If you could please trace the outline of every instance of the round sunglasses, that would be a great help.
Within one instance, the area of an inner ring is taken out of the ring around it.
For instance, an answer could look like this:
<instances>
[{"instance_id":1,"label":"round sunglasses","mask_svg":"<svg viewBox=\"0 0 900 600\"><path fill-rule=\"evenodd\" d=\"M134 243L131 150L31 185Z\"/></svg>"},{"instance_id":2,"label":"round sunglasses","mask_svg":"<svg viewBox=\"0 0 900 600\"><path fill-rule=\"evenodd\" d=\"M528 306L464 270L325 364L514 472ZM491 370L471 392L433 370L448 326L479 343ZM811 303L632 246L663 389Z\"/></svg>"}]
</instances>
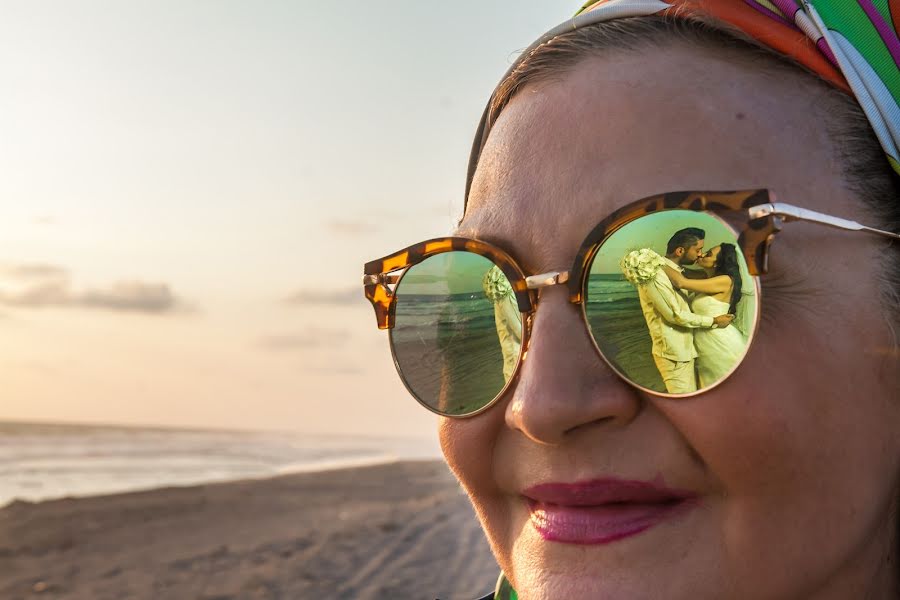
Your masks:
<instances>
[{"instance_id":1,"label":"round sunglasses","mask_svg":"<svg viewBox=\"0 0 900 600\"><path fill-rule=\"evenodd\" d=\"M430 239L366 264L363 279L365 294L374 307L379 328L388 330L396 370L410 393L428 410L447 417L471 417L493 406L513 383L526 355L540 288L566 284L570 302L580 306L583 319L597 353L621 379L641 391L668 398L685 398L710 390L728 378L740 366L755 336L760 314L760 276L766 273L769 245L785 221L800 220L900 239L900 235L775 201L767 189L729 192L672 192L641 199L611 213L583 241L571 270L527 275L507 252L483 241L459 237Z\"/></svg>"}]
</instances>

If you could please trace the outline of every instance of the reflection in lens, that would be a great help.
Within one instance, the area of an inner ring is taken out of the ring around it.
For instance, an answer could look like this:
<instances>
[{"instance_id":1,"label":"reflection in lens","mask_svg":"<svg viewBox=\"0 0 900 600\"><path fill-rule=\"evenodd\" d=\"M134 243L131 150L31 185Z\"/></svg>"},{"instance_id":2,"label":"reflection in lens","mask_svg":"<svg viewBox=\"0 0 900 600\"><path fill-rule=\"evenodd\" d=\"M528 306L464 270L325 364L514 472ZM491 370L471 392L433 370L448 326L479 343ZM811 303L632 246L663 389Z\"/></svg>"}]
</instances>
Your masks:
<instances>
[{"instance_id":1,"label":"reflection in lens","mask_svg":"<svg viewBox=\"0 0 900 600\"><path fill-rule=\"evenodd\" d=\"M521 349L523 329L521 317L510 282L500 269L487 258L470 252L455 251L435 255L412 267L404 274L396 290L395 319L390 338L398 369L408 388L423 404L441 414L459 416L480 410L501 392L515 371Z\"/></svg>"},{"instance_id":2,"label":"reflection in lens","mask_svg":"<svg viewBox=\"0 0 900 600\"><path fill-rule=\"evenodd\" d=\"M625 377L639 386L660 393L682 394L709 388L728 376L744 357L754 330L758 310L755 281L750 277L733 230L709 213L676 210L650 214L623 226L600 247L590 266L584 308L591 334L604 358ZM724 328L712 327L714 317L735 314L734 320Z\"/></svg>"}]
</instances>

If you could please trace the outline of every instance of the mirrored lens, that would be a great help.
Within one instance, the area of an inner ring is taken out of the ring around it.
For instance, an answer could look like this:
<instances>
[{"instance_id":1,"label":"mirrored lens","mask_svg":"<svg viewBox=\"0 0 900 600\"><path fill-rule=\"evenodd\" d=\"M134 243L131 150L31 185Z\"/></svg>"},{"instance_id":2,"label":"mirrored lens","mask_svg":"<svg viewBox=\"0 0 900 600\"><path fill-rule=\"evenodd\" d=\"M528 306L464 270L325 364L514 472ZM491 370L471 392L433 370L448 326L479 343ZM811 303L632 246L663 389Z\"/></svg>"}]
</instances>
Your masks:
<instances>
[{"instance_id":1,"label":"mirrored lens","mask_svg":"<svg viewBox=\"0 0 900 600\"><path fill-rule=\"evenodd\" d=\"M498 396L514 374L520 356L523 333L522 320L510 282L500 269L489 259L471 252L455 251L433 256L407 270L396 287L395 323L390 332L391 344L398 370L408 388L419 401L430 409L443 415L460 416L477 412Z\"/></svg>"},{"instance_id":2,"label":"mirrored lens","mask_svg":"<svg viewBox=\"0 0 900 600\"><path fill-rule=\"evenodd\" d=\"M655 213L642 217L620 228L600 247L590 266L584 308L587 321L596 345L607 362L629 381L645 389L660 393L682 394L710 388L728 376L741 361L754 334L758 311L755 280L750 277L734 231L712 214L677 210Z\"/></svg>"}]
</instances>

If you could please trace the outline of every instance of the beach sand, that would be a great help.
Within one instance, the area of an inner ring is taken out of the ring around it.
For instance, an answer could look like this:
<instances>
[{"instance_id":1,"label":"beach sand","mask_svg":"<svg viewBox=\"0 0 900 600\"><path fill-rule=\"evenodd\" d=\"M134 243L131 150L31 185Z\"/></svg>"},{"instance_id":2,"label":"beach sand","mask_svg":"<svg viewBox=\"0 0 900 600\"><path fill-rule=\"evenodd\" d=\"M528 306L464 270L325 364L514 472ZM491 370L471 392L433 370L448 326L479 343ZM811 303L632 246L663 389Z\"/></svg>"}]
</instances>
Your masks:
<instances>
[{"instance_id":1,"label":"beach sand","mask_svg":"<svg viewBox=\"0 0 900 600\"><path fill-rule=\"evenodd\" d=\"M35 503L15 502L0 510L0 596L3 600L38 599L116 600L121 599L208 600L333 598L338 599L473 599L492 590L498 569L466 497L442 461L414 461L238 482Z\"/></svg>"}]
</instances>

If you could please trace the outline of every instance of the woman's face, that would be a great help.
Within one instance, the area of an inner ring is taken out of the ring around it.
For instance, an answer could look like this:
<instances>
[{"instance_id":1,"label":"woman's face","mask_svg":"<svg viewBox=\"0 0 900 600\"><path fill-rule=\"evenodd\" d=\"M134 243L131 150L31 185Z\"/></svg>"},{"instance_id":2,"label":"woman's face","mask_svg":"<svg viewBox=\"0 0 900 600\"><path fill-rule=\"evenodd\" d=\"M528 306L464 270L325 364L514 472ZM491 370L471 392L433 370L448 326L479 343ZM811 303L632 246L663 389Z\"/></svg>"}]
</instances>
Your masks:
<instances>
[{"instance_id":1,"label":"woman's face","mask_svg":"<svg viewBox=\"0 0 900 600\"><path fill-rule=\"evenodd\" d=\"M498 404L478 417L440 421L440 438L447 461L470 496L500 565L523 598L771 598L856 597L874 581L893 577L894 568L884 564L891 542L886 520L896 501L900 458L900 418L896 359L875 281L879 246L875 238L802 223L789 223L772 246L769 275L763 277L761 329L743 365L719 388L689 399L663 399L637 391L619 380L595 352L577 306L569 303L564 285L542 290L528 351L516 382ZM460 234L486 240L508 250L530 274L569 269L581 241L595 224L620 206L665 191L770 188L783 201L843 217L872 221L838 179L831 146L815 113L813 93L798 81L755 72L692 48L672 47L660 52L593 58L555 82L525 88L501 114L482 157ZM543 536L532 512L535 485L556 484L562 506L572 501L568 483L635 481L688 493L696 499L638 534L598 543L572 543Z\"/></svg>"},{"instance_id":2,"label":"woman's face","mask_svg":"<svg viewBox=\"0 0 900 600\"><path fill-rule=\"evenodd\" d=\"M707 269L714 269L718 255L721 250L721 246L715 246L698 258L696 264L702 268Z\"/></svg>"}]
</instances>

